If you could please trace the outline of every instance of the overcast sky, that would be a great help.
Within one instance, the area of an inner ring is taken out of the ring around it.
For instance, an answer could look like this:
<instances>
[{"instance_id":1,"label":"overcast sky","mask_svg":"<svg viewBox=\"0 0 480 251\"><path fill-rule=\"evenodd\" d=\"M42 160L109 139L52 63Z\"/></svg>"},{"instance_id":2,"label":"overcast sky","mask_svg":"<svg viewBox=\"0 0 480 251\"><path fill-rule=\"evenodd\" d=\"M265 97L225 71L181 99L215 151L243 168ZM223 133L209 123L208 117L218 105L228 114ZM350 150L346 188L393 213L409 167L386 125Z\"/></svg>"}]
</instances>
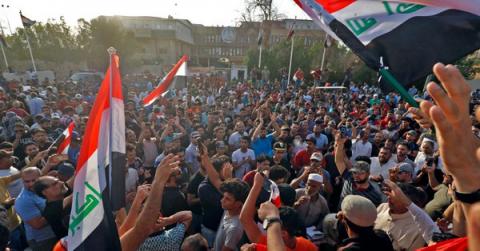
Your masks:
<instances>
[{"instance_id":1,"label":"overcast sky","mask_svg":"<svg viewBox=\"0 0 480 251\"><path fill-rule=\"evenodd\" d=\"M49 0L0 0L0 4L4 6L0 11L0 21L7 33L8 28L7 17L12 30L21 25L18 12L21 10L25 16L33 20L45 22L50 18L58 19L60 16L64 16L68 24L75 25L78 18L85 18L89 20L100 15L154 16L159 17L167 17L169 14L176 18L188 19L192 22L207 25L221 25L228 26L235 25L235 21L239 19L241 11L244 5L244 0L137 0L133 1L121 0ZM279 8L280 12L291 18L297 17L303 19L308 18L294 2L293 0L273 0L274 4ZM11 6L6 9L6 5Z\"/></svg>"}]
</instances>

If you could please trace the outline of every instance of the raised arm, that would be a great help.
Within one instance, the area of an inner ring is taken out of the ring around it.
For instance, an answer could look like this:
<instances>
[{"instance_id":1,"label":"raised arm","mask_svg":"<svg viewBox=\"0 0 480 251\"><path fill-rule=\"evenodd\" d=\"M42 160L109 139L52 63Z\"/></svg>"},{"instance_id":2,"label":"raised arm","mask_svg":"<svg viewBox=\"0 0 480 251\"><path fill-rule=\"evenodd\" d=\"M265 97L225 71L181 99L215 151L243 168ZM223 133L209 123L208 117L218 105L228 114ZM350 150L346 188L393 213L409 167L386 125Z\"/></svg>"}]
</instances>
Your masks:
<instances>
[{"instance_id":1,"label":"raised arm","mask_svg":"<svg viewBox=\"0 0 480 251\"><path fill-rule=\"evenodd\" d=\"M335 163L338 170L341 176L347 169L347 164L345 160L346 158L345 150L344 148L344 144L346 140L346 138L342 137L340 132L336 132L338 133L335 136L335 152L334 150L335 158Z\"/></svg>"},{"instance_id":2,"label":"raised arm","mask_svg":"<svg viewBox=\"0 0 480 251\"><path fill-rule=\"evenodd\" d=\"M265 177L260 173L256 173L254 179L254 183L244 204L241 211L240 216L240 221L243 226L248 238L252 243L256 243L261 238L262 234L257 225L254 219L256 210L255 205L258 197L262 189Z\"/></svg>"},{"instance_id":3,"label":"raised arm","mask_svg":"<svg viewBox=\"0 0 480 251\"><path fill-rule=\"evenodd\" d=\"M208 155L208 151L206 146L202 144L199 146L201 157L201 164L205 167L207 174L208 178L212 184L216 189L220 191L220 187L222 183L219 173L216 171L212 164Z\"/></svg>"}]
</instances>

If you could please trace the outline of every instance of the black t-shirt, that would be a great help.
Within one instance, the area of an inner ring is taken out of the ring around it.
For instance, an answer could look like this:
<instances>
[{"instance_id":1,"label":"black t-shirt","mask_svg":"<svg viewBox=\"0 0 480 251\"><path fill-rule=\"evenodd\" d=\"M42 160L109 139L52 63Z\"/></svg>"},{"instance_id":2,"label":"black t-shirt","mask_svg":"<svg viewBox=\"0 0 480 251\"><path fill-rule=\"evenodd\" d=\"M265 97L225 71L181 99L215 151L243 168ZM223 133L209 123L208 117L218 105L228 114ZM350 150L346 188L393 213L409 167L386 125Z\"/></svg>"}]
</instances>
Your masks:
<instances>
[{"instance_id":1,"label":"black t-shirt","mask_svg":"<svg viewBox=\"0 0 480 251\"><path fill-rule=\"evenodd\" d=\"M198 198L198 188L200 184L204 179L205 178L198 170L192 177L187 187L187 194L191 194ZM193 214L194 213L200 215L202 214L202 208L200 204L195 205L189 207Z\"/></svg>"},{"instance_id":2,"label":"black t-shirt","mask_svg":"<svg viewBox=\"0 0 480 251\"><path fill-rule=\"evenodd\" d=\"M221 206L221 201L222 195L209 181L206 177L199 186L198 191L198 195L200 199L203 211L203 215L202 224L206 227L214 231L217 230L224 212Z\"/></svg>"},{"instance_id":3,"label":"black t-shirt","mask_svg":"<svg viewBox=\"0 0 480 251\"><path fill-rule=\"evenodd\" d=\"M71 207L63 208L63 200L58 200L56 201L46 202L46 205L42 214L50 225L52 229L55 234L57 239L60 239L68 235L68 224L70 208Z\"/></svg>"},{"instance_id":4,"label":"black t-shirt","mask_svg":"<svg viewBox=\"0 0 480 251\"><path fill-rule=\"evenodd\" d=\"M162 202L162 206L161 211L163 215L163 217L167 217L172 215L180 211L188 210L188 206L184 194L176 187L165 187L164 190Z\"/></svg>"},{"instance_id":5,"label":"black t-shirt","mask_svg":"<svg viewBox=\"0 0 480 251\"><path fill-rule=\"evenodd\" d=\"M367 238L363 237L354 238L350 238L346 239L341 242L341 247L337 250L348 251L392 251L394 250L390 239L386 233L380 230L375 230L371 237Z\"/></svg>"}]
</instances>

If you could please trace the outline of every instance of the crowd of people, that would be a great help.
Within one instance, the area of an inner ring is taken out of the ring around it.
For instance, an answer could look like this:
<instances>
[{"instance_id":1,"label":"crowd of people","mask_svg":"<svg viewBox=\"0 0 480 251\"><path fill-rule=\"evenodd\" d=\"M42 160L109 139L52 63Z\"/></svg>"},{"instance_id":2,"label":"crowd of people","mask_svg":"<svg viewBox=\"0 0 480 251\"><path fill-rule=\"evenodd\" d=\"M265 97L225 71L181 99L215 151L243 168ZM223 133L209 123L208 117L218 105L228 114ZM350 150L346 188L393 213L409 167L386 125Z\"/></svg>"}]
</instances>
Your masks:
<instances>
[{"instance_id":1,"label":"crowd of people","mask_svg":"<svg viewBox=\"0 0 480 251\"><path fill-rule=\"evenodd\" d=\"M424 93L413 87L408 91L422 100L420 108L410 107L396 92L384 93L373 85L349 82L346 89L324 89L305 81L284 86L283 81L260 80L233 82L201 77L190 80L188 88L171 91L150 107L143 107L142 101L159 79L152 75L127 75L123 77L126 131L126 163L125 170L125 208L114 213L118 232L123 250L299 250L414 250L433 245L444 245L444 241L479 251L480 207L473 204L480 201L480 156L476 152L480 145L480 116L473 116L480 94L473 92L455 67L437 64L433 70L441 84L430 83ZM99 83L68 83L46 80L41 82L5 83L0 90L0 250L61 250L67 246L74 174L88 116ZM76 124L67 154L57 154L52 144L72 121Z\"/></svg>"}]
</instances>

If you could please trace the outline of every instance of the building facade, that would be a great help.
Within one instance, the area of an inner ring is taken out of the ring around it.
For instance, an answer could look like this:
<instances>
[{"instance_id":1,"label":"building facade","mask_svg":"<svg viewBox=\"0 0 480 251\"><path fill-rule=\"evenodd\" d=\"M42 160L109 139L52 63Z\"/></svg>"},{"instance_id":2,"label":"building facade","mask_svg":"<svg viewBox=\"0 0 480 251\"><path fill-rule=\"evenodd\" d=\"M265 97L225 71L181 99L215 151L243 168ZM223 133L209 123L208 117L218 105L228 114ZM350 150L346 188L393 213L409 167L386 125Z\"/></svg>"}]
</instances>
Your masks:
<instances>
[{"instance_id":1,"label":"building facade","mask_svg":"<svg viewBox=\"0 0 480 251\"><path fill-rule=\"evenodd\" d=\"M186 54L190 56L189 66L204 67L211 67L229 70L231 78L246 78L248 71L244 61L249 50L259 49L259 37L262 37L262 47L266 48L286 40L289 32L293 28L295 32L295 43L302 43L306 46L310 46L314 43L323 42L326 34L310 20L301 20L287 19L275 21L253 22L243 22L238 26L206 26L199 24L193 24L187 20L174 18L113 16L107 17L119 21L125 29L133 31L141 49L135 57L140 58L145 66L157 66L174 64L182 55Z\"/></svg>"}]
</instances>

